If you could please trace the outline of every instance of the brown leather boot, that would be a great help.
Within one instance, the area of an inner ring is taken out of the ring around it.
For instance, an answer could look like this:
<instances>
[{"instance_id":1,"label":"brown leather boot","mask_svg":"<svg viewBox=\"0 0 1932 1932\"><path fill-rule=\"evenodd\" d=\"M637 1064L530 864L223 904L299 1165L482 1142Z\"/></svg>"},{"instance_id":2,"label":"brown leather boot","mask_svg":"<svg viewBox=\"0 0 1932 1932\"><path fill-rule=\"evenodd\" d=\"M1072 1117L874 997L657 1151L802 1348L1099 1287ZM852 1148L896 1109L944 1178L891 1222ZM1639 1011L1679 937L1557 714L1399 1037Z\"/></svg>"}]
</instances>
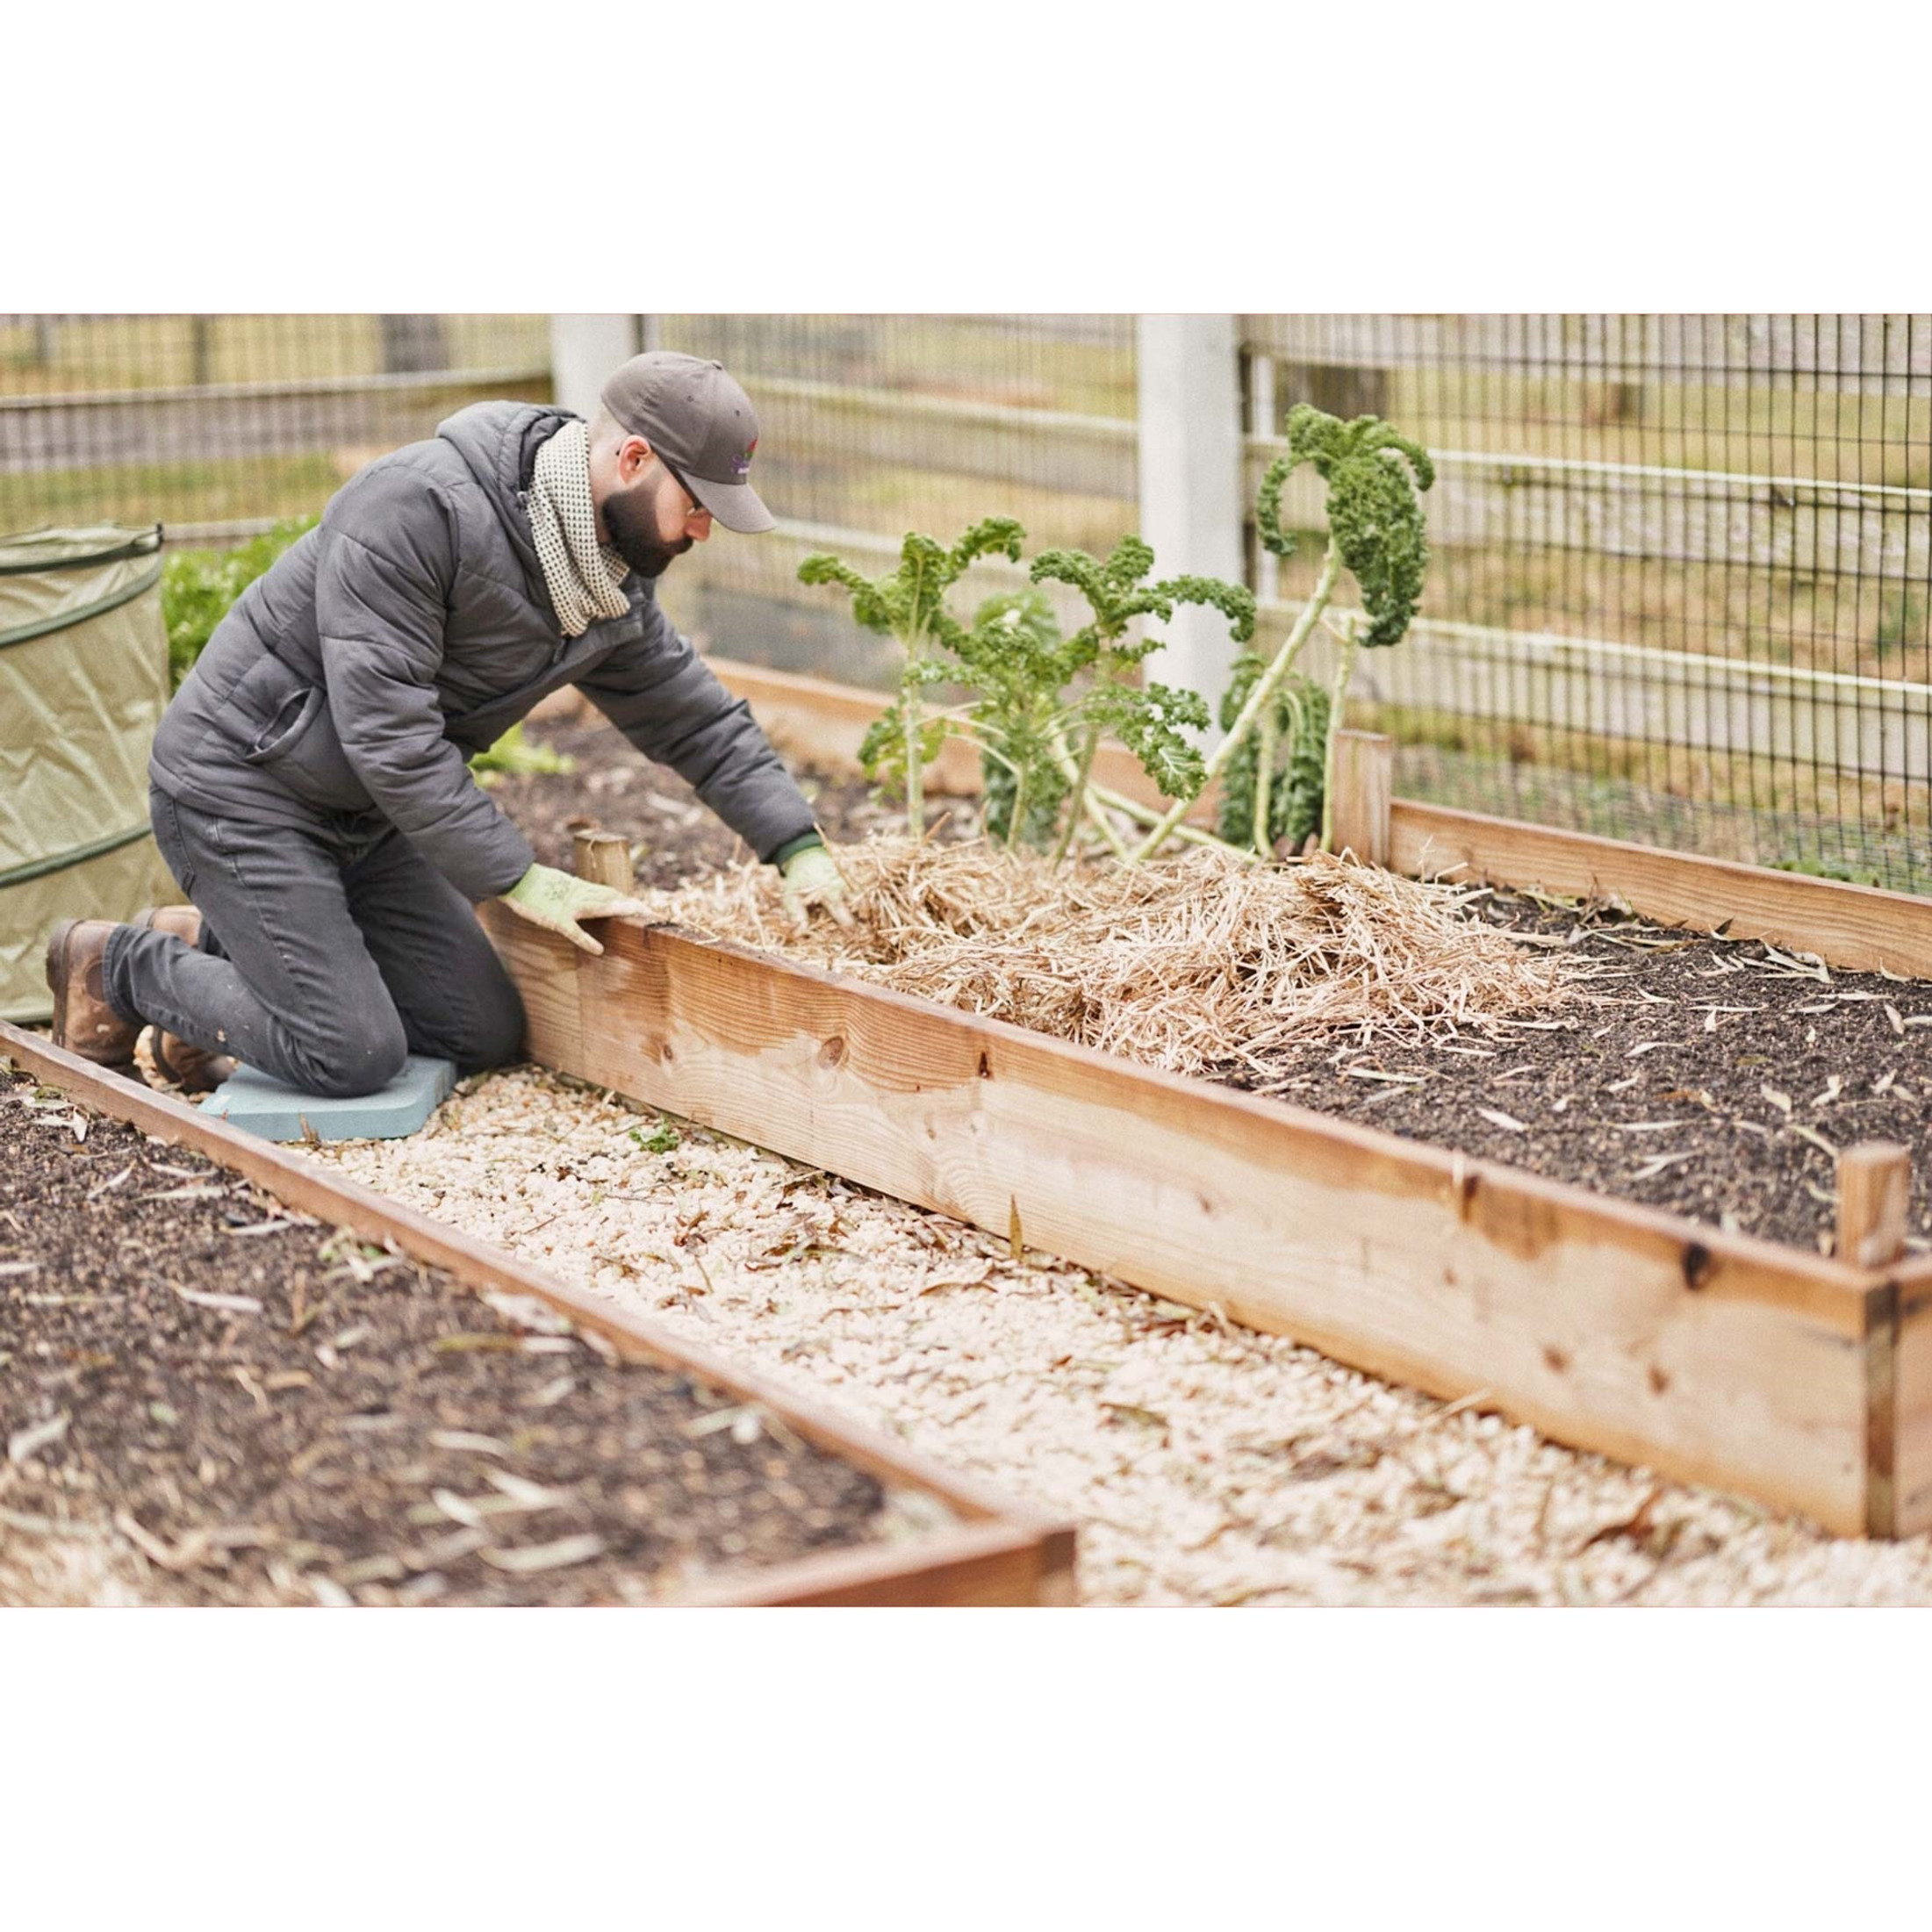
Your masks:
<instances>
[{"instance_id":1,"label":"brown leather boot","mask_svg":"<svg viewBox=\"0 0 1932 1932\"><path fill-rule=\"evenodd\" d=\"M157 1073L188 1093L202 1093L212 1090L233 1073L237 1064L233 1057L198 1047L180 1037L154 1027L147 1049ZM190 947L198 946L202 916L192 904L157 908L145 908L135 916L133 924L174 937Z\"/></svg>"},{"instance_id":2,"label":"brown leather boot","mask_svg":"<svg viewBox=\"0 0 1932 1932\"><path fill-rule=\"evenodd\" d=\"M104 951L116 923L104 920L65 920L56 926L47 946L46 969L54 1000L53 1034L54 1044L113 1071L138 1079L133 1056L141 1023L122 1020L106 1001L103 979Z\"/></svg>"},{"instance_id":3,"label":"brown leather boot","mask_svg":"<svg viewBox=\"0 0 1932 1932\"><path fill-rule=\"evenodd\" d=\"M173 936L191 947L198 946L202 920L198 909L190 904L156 908L144 908L134 916L131 924Z\"/></svg>"},{"instance_id":4,"label":"brown leather boot","mask_svg":"<svg viewBox=\"0 0 1932 1932\"><path fill-rule=\"evenodd\" d=\"M237 1061L231 1056L199 1048L180 1037L156 1027L152 1031L147 1050L157 1073L188 1093L210 1092L235 1073Z\"/></svg>"}]
</instances>

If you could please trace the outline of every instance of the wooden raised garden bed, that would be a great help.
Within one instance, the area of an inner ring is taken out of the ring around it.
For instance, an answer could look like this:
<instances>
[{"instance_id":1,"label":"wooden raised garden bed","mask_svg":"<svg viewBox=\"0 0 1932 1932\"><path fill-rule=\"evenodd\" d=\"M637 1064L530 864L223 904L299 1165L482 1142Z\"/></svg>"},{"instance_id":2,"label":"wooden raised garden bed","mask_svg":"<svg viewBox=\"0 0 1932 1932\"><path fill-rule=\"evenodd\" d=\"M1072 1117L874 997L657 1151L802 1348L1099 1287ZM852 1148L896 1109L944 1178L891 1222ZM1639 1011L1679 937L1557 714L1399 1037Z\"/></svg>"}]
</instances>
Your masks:
<instances>
[{"instance_id":1,"label":"wooden raised garden bed","mask_svg":"<svg viewBox=\"0 0 1932 1932\"><path fill-rule=\"evenodd\" d=\"M607 926L603 958L587 957L519 922L485 914L528 1005L532 1055L550 1067L1160 1294L1306 1343L1344 1362L1527 1422L1554 1439L1794 1510L1839 1533L1901 1536L1932 1525L1932 1262L1903 1257L1903 1157L1850 1150L1841 1168L1842 1260L1755 1238L1201 1081L1174 1077L966 1013L663 927ZM1365 782L1358 844L1406 870L1467 868L1485 880L1576 894L1615 893L1651 918L1758 935L1845 966L1932 973L1932 903L1897 895L1380 799ZM879 701L870 694L714 661L789 749L820 759L846 758Z\"/></svg>"},{"instance_id":2,"label":"wooden raised garden bed","mask_svg":"<svg viewBox=\"0 0 1932 1932\"><path fill-rule=\"evenodd\" d=\"M381 1196L0 1023L0 1055L94 1123L78 1145L58 1109L0 1122L0 1173L15 1172L14 1214L0 1227L6 1449L0 1542L118 1533L145 1552L181 1600L198 1600L197 1566L231 1576L233 1554L333 1545L354 1558L341 1573L408 1599L420 1580L459 1600L544 1600L549 1575L580 1579L564 1600L614 1600L596 1577L627 1584L631 1600L715 1604L1040 1604L1071 1600L1074 1535L664 1330L600 1302ZM537 1325L502 1311L506 1295L557 1316ZM402 1288L379 1279L391 1254L420 1265ZM213 1168L154 1166L176 1147L206 1157ZM20 1481L37 1457L54 1461L52 1486ZM235 1175L281 1204L265 1210Z\"/></svg>"}]
</instances>

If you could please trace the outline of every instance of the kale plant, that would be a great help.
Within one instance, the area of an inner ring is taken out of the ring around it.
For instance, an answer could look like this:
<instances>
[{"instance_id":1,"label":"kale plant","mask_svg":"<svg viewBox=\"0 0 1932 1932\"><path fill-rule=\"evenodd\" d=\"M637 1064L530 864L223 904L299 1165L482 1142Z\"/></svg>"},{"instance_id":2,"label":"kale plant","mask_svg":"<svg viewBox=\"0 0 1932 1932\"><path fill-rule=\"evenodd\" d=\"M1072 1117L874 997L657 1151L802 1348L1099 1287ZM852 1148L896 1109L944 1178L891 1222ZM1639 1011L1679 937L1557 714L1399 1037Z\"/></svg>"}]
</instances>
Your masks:
<instances>
[{"instance_id":1,"label":"kale plant","mask_svg":"<svg viewBox=\"0 0 1932 1932\"><path fill-rule=\"evenodd\" d=\"M1268 856L1281 850L1295 853L1320 829L1330 697L1319 684L1292 672L1280 682L1271 712L1264 711L1253 736L1229 759L1222 776L1217 827L1224 842ZM1258 655L1247 652L1235 661L1232 679L1220 705L1219 722L1224 732L1231 730L1266 664Z\"/></svg>"},{"instance_id":2,"label":"kale plant","mask_svg":"<svg viewBox=\"0 0 1932 1932\"><path fill-rule=\"evenodd\" d=\"M1065 773L1060 695L1067 673L1064 641L1049 598L1037 587L989 598L980 606L961 649L962 677L977 689L967 715L968 728L980 748L984 792L984 824L988 837L1009 846L1020 844L1044 851L1054 843L1061 810L1071 786Z\"/></svg>"},{"instance_id":3,"label":"kale plant","mask_svg":"<svg viewBox=\"0 0 1932 1932\"><path fill-rule=\"evenodd\" d=\"M898 695L867 734L858 755L869 776L903 786L909 826L916 837L923 833L923 768L937 754L952 722L945 714L927 715L924 693L953 674L937 651L957 654L966 633L944 607L944 594L976 558L997 553L1017 562L1023 528L1011 518L994 517L973 525L950 550L929 536L908 532L896 570L869 579L830 553L815 553L804 559L798 572L802 583L839 585L851 594L855 619L867 628L895 638L904 653Z\"/></svg>"},{"instance_id":4,"label":"kale plant","mask_svg":"<svg viewBox=\"0 0 1932 1932\"><path fill-rule=\"evenodd\" d=\"M171 685L176 688L195 664L217 625L246 588L271 567L283 553L320 521L316 516L284 521L228 550L188 549L171 551L162 566L162 616L168 635Z\"/></svg>"},{"instance_id":5,"label":"kale plant","mask_svg":"<svg viewBox=\"0 0 1932 1932\"><path fill-rule=\"evenodd\" d=\"M1252 683L1221 743L1206 764L1203 783L1222 777L1239 758L1254 758L1258 777L1251 797L1255 811L1244 842L1266 849L1272 821L1273 739L1282 722L1277 698L1303 647L1321 622L1342 569L1355 576L1368 623L1341 630L1337 671L1329 695L1322 765L1322 844L1331 842L1334 746L1358 646L1385 647L1398 642L1414 616L1429 556L1418 492L1433 486L1433 466L1426 450L1371 414L1345 423L1304 403L1290 412L1287 425L1288 454L1269 466L1257 495L1256 519L1260 542L1277 557L1291 555L1294 537L1280 523L1281 496L1288 478L1304 463L1311 463L1326 485L1330 539L1318 583L1280 650ZM1178 799L1132 854L1137 860L1151 855L1180 824L1187 802Z\"/></svg>"},{"instance_id":6,"label":"kale plant","mask_svg":"<svg viewBox=\"0 0 1932 1932\"><path fill-rule=\"evenodd\" d=\"M1254 597L1244 586L1189 575L1146 584L1155 559L1152 549L1136 535L1121 538L1104 562L1076 549L1048 549L1034 560L1029 574L1035 584L1059 580L1081 591L1092 618L1041 662L1042 674L1057 679L1056 715L1045 731L1048 752L1072 799L1054 850L1056 861L1066 854L1081 815L1093 822L1119 857L1129 856L1103 808L1126 802L1094 786L1091 770L1101 738L1110 734L1134 753L1162 795L1178 801L1182 812L1203 787L1206 765L1189 731L1205 729L1210 719L1205 701L1195 692L1138 678L1139 667L1163 643L1156 636L1127 635L1136 618L1171 619L1176 605L1191 604L1221 610L1237 643L1252 637L1255 618ZM976 630L966 653L976 682L981 675L973 657L986 644Z\"/></svg>"}]
</instances>

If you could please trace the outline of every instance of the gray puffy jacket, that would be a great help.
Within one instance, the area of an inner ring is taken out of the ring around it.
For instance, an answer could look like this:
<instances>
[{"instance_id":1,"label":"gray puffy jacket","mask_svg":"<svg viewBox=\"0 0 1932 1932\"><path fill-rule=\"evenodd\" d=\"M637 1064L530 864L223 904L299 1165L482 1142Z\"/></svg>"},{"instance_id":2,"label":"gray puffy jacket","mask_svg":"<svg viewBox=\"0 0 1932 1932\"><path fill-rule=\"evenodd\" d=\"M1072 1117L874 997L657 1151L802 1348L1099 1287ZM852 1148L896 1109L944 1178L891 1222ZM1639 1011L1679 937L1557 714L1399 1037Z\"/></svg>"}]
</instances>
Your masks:
<instances>
[{"instance_id":1,"label":"gray puffy jacket","mask_svg":"<svg viewBox=\"0 0 1932 1932\"><path fill-rule=\"evenodd\" d=\"M535 859L527 840L471 779L465 764L556 688L578 686L645 755L672 767L763 858L812 832L813 813L743 702L732 698L659 609L651 583L627 578L630 611L567 641L557 627L524 508L536 449L571 417L551 407L484 402L449 418L435 436L371 462L334 496L321 520L248 590L222 621L165 715L154 744L150 775L159 789L201 809L312 825L319 815L380 814L472 901L506 892Z\"/></svg>"}]
</instances>

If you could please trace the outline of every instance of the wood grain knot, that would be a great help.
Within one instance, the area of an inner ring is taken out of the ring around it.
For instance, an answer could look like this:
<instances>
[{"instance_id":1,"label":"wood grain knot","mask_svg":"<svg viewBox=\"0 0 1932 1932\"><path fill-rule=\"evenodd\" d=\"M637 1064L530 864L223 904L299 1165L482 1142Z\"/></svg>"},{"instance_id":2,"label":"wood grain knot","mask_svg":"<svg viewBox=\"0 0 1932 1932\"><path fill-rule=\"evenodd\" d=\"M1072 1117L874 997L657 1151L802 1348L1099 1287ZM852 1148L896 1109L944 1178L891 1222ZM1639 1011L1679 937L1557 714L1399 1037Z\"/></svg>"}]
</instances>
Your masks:
<instances>
[{"instance_id":1,"label":"wood grain knot","mask_svg":"<svg viewBox=\"0 0 1932 1932\"><path fill-rule=\"evenodd\" d=\"M982 1048L978 1054L977 1066L978 1078L988 1079L993 1078L988 1052Z\"/></svg>"},{"instance_id":2,"label":"wood grain knot","mask_svg":"<svg viewBox=\"0 0 1932 1932\"><path fill-rule=\"evenodd\" d=\"M822 1046L817 1056L820 1064L829 1068L837 1067L845 1058L847 1050L846 1042L843 1037L835 1035L826 1040Z\"/></svg>"},{"instance_id":3,"label":"wood grain knot","mask_svg":"<svg viewBox=\"0 0 1932 1932\"><path fill-rule=\"evenodd\" d=\"M1713 1268L1713 1259L1709 1250L1701 1243L1693 1241L1685 1246L1681 1259L1682 1271L1686 1288L1693 1291L1701 1289L1709 1279Z\"/></svg>"}]
</instances>

